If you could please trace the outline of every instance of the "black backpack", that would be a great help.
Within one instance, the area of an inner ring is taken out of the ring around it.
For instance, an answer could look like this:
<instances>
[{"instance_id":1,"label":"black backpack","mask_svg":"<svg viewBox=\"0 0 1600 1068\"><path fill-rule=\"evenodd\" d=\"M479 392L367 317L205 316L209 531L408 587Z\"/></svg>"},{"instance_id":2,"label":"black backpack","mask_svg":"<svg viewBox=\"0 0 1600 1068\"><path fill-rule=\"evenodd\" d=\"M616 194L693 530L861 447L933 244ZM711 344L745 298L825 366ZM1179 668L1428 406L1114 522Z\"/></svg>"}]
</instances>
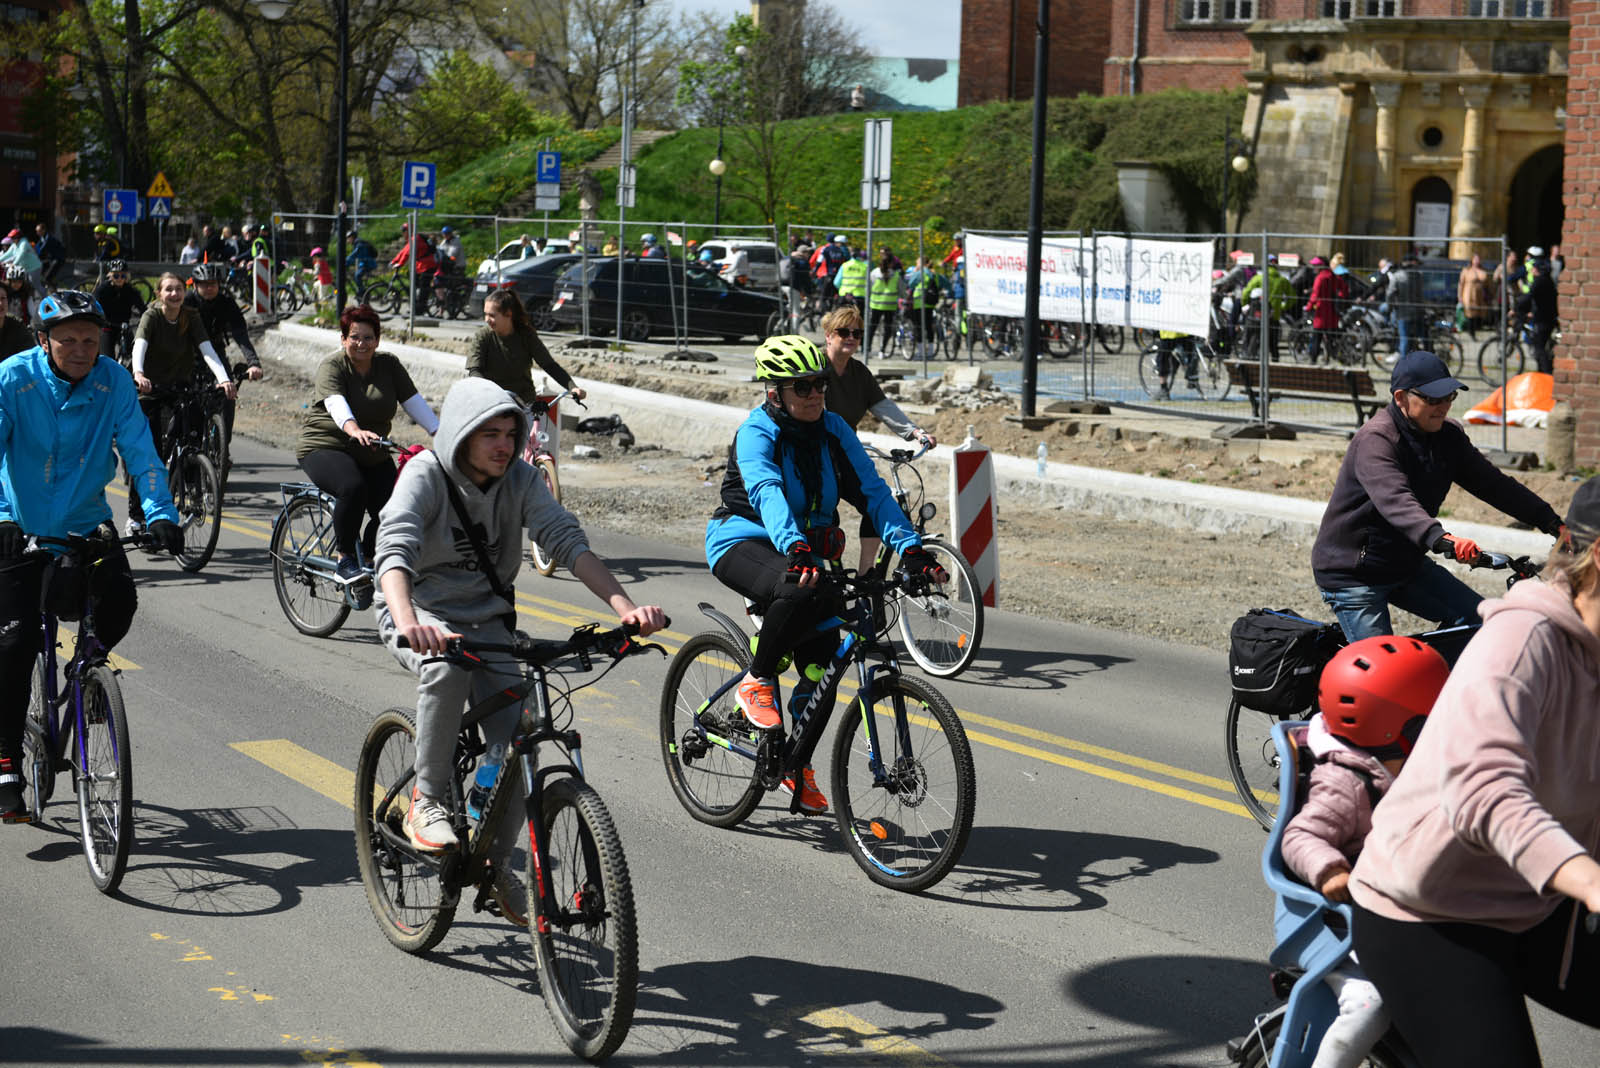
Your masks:
<instances>
[{"instance_id":1,"label":"black backpack","mask_svg":"<svg viewBox=\"0 0 1600 1068\"><path fill-rule=\"evenodd\" d=\"M1339 624L1327 624L1307 619L1287 610L1253 609L1233 623L1230 636L1229 673L1234 699L1247 708L1287 717L1306 711L1314 705L1321 669L1343 642Z\"/></svg>"}]
</instances>

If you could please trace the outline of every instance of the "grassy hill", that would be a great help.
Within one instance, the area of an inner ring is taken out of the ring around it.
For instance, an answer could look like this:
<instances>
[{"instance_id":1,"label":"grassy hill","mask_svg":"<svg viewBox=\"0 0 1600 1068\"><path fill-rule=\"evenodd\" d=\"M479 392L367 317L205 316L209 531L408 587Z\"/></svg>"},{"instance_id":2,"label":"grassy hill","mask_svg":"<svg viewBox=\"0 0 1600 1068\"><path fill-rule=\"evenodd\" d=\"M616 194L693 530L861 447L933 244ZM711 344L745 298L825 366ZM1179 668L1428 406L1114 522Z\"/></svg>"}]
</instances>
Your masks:
<instances>
[{"instance_id":1,"label":"grassy hill","mask_svg":"<svg viewBox=\"0 0 1600 1068\"><path fill-rule=\"evenodd\" d=\"M1118 160L1152 161L1166 173L1195 230L1219 229L1224 136L1240 126L1246 97L1242 90L1222 93L1170 92L1134 97L1056 99L1048 105L1044 222L1047 229L1119 229L1124 226L1114 166ZM894 113L891 207L874 219L880 227L927 227L930 251L948 248L948 232L962 228L1021 229L1027 220L1032 104L1027 102L991 104L945 112ZM866 217L859 205L863 127L861 114L840 114L779 123L774 132L781 166L776 218L768 220L758 203L760 158L733 127L724 132L723 225L778 223L811 226L819 237L829 229L860 233ZM706 166L716 154L718 130L712 127L681 130L638 153L636 206L628 211L631 238L638 235L631 222L690 224L686 237L704 237L710 233L716 182ZM533 184L534 155L543 140L512 144L440 179L440 211L487 215ZM552 147L564 153L563 168L575 169L598 156L619 138L617 127L559 135ZM605 191L599 217L615 220L615 167L596 173ZM489 250L493 233L467 228L465 244L474 259ZM1253 191L1253 171L1231 185L1236 202L1246 202ZM577 190L564 195L560 218L578 217ZM374 239L398 239L398 224L369 228ZM914 239L897 243L898 251L913 247Z\"/></svg>"}]
</instances>

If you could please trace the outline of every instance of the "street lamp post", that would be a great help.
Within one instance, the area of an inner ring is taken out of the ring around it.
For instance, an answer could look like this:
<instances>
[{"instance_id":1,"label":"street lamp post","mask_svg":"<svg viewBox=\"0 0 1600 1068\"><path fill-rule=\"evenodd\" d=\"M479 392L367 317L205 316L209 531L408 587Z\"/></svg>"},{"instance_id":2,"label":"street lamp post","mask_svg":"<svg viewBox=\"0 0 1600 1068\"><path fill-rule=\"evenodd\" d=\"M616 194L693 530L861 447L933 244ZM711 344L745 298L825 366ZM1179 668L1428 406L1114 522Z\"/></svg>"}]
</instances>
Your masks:
<instances>
[{"instance_id":1,"label":"street lamp post","mask_svg":"<svg viewBox=\"0 0 1600 1068\"><path fill-rule=\"evenodd\" d=\"M1229 226L1228 215L1230 178L1232 173L1243 175L1249 171L1251 160L1250 155L1251 147L1248 141L1233 136L1228 123L1225 127L1224 160L1222 190L1222 204L1223 254L1227 254L1229 242Z\"/></svg>"},{"instance_id":2,"label":"street lamp post","mask_svg":"<svg viewBox=\"0 0 1600 1068\"><path fill-rule=\"evenodd\" d=\"M336 118L337 133L336 164L336 212L335 231L336 259L336 314L345 308L347 295L346 236L348 225L346 190L347 181L349 18L349 0L336 0L336 48L338 59ZM293 0L251 0L268 21L282 20L292 6Z\"/></svg>"},{"instance_id":3,"label":"street lamp post","mask_svg":"<svg viewBox=\"0 0 1600 1068\"><path fill-rule=\"evenodd\" d=\"M708 168L716 179L716 186L714 216L714 229L720 228L720 214L722 177L726 169L726 164L723 158L724 144L724 130L727 86L725 73L719 81L718 94L718 140L715 158L709 163ZM741 67L749 49L745 45L741 44L734 48L734 54Z\"/></svg>"}]
</instances>

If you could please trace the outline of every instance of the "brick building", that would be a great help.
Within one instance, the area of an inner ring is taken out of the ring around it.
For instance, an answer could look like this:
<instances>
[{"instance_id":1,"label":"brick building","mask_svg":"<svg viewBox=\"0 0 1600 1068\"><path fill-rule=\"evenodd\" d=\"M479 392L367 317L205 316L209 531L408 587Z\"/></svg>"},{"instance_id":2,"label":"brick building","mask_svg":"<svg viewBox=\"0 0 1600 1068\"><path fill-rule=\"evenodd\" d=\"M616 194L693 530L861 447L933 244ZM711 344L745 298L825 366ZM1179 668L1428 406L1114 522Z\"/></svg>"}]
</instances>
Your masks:
<instances>
[{"instance_id":1,"label":"brick building","mask_svg":"<svg viewBox=\"0 0 1600 1068\"><path fill-rule=\"evenodd\" d=\"M1571 403L1576 417L1576 461L1581 467L1600 468L1600 261L1594 257L1600 246L1600 107L1600 0L1571 0L1570 11L1569 65L1567 87L1563 202L1565 207L1564 241L1567 265L1560 279L1563 344L1554 351L1555 395Z\"/></svg>"},{"instance_id":2,"label":"brick building","mask_svg":"<svg viewBox=\"0 0 1600 1068\"><path fill-rule=\"evenodd\" d=\"M958 108L995 100L1030 99L1033 94L1036 0L962 0ZM1070 4L1056 0L1051 8L1052 46L1049 61L1049 96L1069 96L1101 93L1102 73L1110 49L1113 10L1126 0L1092 0Z\"/></svg>"}]
</instances>

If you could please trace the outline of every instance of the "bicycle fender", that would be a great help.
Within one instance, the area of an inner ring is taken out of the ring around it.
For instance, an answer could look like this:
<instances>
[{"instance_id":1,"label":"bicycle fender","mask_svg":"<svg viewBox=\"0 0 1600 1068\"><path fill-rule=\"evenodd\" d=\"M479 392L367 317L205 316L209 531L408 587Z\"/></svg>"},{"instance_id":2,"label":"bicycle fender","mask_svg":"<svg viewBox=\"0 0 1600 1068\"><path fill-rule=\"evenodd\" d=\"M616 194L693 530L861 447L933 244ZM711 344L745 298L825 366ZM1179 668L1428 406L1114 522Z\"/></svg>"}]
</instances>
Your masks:
<instances>
[{"instance_id":1,"label":"bicycle fender","mask_svg":"<svg viewBox=\"0 0 1600 1068\"><path fill-rule=\"evenodd\" d=\"M728 634L740 647L748 650L750 638L738 623L729 616L707 602L700 602L698 606L702 613L723 628Z\"/></svg>"}]
</instances>

